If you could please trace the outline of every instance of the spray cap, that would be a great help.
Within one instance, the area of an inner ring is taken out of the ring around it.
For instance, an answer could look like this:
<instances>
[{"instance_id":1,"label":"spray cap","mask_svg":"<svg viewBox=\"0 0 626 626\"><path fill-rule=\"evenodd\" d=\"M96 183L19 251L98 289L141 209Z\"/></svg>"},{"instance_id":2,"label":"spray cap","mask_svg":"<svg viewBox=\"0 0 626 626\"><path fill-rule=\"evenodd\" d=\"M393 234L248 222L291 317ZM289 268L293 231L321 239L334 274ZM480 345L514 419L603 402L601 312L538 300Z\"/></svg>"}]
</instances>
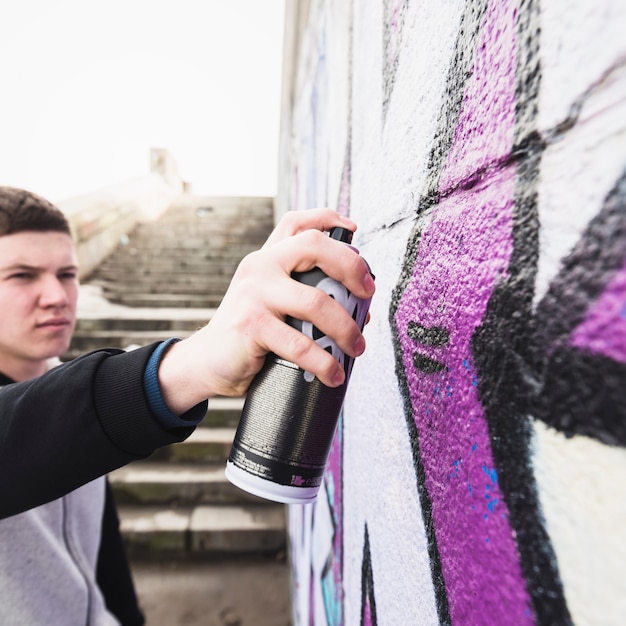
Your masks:
<instances>
[{"instance_id":1,"label":"spray cap","mask_svg":"<svg viewBox=\"0 0 626 626\"><path fill-rule=\"evenodd\" d=\"M330 238L349 244L352 242L353 232L346 228L340 227L335 227L330 230Z\"/></svg>"}]
</instances>

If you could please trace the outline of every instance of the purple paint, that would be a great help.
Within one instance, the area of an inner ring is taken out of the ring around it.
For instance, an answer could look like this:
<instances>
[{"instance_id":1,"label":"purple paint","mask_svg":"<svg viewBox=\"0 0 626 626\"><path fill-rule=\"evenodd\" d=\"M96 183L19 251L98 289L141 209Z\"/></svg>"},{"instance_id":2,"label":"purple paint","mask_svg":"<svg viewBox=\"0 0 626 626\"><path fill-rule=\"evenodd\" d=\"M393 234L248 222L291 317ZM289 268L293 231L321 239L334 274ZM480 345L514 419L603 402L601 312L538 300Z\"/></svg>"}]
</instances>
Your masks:
<instances>
[{"instance_id":1,"label":"purple paint","mask_svg":"<svg viewBox=\"0 0 626 626\"><path fill-rule=\"evenodd\" d=\"M496 166L512 149L515 126L516 3L512 2L492 2L486 15L476 47L474 69L468 83L448 159L441 177L440 190L444 199L435 209L430 225L423 231L412 273L395 315L421 455L452 624L513 624L533 623L531 604L521 572L517 548L495 470L485 415L478 396L471 350L472 335L481 322L495 285L506 273L512 253L512 225L516 171L513 166L506 169ZM425 328L444 327L450 338L445 346L426 346L408 336L409 323L414 321ZM426 373L414 367L415 352L442 364L446 369L437 373ZM478 171L483 172L470 189L460 184Z\"/></svg>"},{"instance_id":2,"label":"purple paint","mask_svg":"<svg viewBox=\"0 0 626 626\"><path fill-rule=\"evenodd\" d=\"M362 626L375 626L372 621L370 604L369 601L369 596L366 599L365 605L362 610L362 617L361 622Z\"/></svg>"},{"instance_id":3,"label":"purple paint","mask_svg":"<svg viewBox=\"0 0 626 626\"><path fill-rule=\"evenodd\" d=\"M626 362L626 265L620 269L609 283L603 293L593 304L582 323L575 330L572 335L571 342L573 346L622 362Z\"/></svg>"},{"instance_id":4,"label":"purple paint","mask_svg":"<svg viewBox=\"0 0 626 626\"><path fill-rule=\"evenodd\" d=\"M440 180L440 188L442 192L453 189L461 182L469 179L477 172L488 170L510 154L514 137L516 38L516 3L512 0L504 2L492 2L480 32L480 38L476 46L472 78L468 81L451 148L448 155L448 162Z\"/></svg>"}]
</instances>

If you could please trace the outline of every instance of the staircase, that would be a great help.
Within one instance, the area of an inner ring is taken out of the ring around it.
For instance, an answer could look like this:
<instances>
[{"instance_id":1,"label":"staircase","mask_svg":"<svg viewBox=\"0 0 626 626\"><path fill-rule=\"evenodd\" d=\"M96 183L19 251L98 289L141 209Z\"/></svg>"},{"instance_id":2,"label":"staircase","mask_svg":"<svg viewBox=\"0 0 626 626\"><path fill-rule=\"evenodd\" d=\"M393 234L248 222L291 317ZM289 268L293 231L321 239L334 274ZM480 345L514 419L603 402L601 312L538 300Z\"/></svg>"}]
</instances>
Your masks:
<instances>
[{"instance_id":1,"label":"staircase","mask_svg":"<svg viewBox=\"0 0 626 626\"><path fill-rule=\"evenodd\" d=\"M184 194L156 222L140 224L82 285L77 328L66 359L96 348L113 346L129 349L173 336L185 337L207 322L218 305L241 258L264 243L273 225L272 198L216 198ZM286 545L285 513L284 506L257 498L236 488L225 479L224 469L244 399L211 399L206 419L187 441L158 450L149 459L133 463L109 474L120 514L122 532L130 557L157 559L222 557L280 553Z\"/></svg>"},{"instance_id":2,"label":"staircase","mask_svg":"<svg viewBox=\"0 0 626 626\"><path fill-rule=\"evenodd\" d=\"M155 307L200 308L217 307L240 260L248 253L260 247L273 227L273 212L271 198L207 198L187 194L180 197L159 220L139 225L97 269L90 278L90 283L101 287L103 295L111 302L131 307Z\"/></svg>"}]
</instances>

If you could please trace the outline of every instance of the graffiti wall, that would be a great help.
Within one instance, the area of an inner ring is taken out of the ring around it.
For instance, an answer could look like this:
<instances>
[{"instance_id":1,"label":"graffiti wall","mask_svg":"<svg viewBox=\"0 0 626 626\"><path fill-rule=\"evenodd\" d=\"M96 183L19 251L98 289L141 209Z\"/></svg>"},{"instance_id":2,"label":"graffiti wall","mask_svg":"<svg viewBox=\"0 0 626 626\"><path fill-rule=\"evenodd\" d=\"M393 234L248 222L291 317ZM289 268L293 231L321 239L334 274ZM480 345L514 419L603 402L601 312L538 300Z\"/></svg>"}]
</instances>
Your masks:
<instances>
[{"instance_id":1,"label":"graffiti wall","mask_svg":"<svg viewBox=\"0 0 626 626\"><path fill-rule=\"evenodd\" d=\"M378 286L366 332L368 350L356 363L318 502L289 509L294 622L298 626L499 625L622 625L626 619L626 35L626 4L614 1L468 0L314 0L291 4L286 29L298 29L298 47L285 62L294 66L291 97L283 113L280 207L284 210L331 206L359 223L354 243L373 268Z\"/></svg>"}]
</instances>

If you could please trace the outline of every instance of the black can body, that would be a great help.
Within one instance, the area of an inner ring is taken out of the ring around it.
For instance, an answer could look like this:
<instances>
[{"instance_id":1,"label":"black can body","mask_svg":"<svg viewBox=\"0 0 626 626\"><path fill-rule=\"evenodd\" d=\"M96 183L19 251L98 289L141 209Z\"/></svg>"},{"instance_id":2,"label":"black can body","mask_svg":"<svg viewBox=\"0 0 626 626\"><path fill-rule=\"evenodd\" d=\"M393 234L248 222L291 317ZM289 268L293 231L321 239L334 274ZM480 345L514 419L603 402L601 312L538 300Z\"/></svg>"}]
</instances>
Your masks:
<instances>
[{"instance_id":1,"label":"black can body","mask_svg":"<svg viewBox=\"0 0 626 626\"><path fill-rule=\"evenodd\" d=\"M345 383L335 388L326 386L310 373L303 370L296 365L273 354L267 356L264 366L254 379L249 389L227 464L226 475L236 485L259 496L280 502L303 503L314 500L321 485L354 361L340 350L334 341L322 333L310 323L288 318L288 323L310 337L342 363L346 374ZM323 290L344 306L363 330L370 301L356 298L340 283L330 278L316 267L311 271L292 275L295 279Z\"/></svg>"}]
</instances>

